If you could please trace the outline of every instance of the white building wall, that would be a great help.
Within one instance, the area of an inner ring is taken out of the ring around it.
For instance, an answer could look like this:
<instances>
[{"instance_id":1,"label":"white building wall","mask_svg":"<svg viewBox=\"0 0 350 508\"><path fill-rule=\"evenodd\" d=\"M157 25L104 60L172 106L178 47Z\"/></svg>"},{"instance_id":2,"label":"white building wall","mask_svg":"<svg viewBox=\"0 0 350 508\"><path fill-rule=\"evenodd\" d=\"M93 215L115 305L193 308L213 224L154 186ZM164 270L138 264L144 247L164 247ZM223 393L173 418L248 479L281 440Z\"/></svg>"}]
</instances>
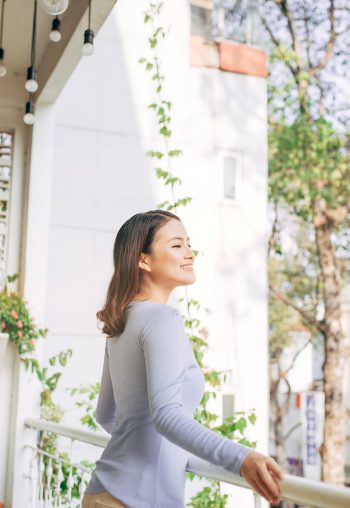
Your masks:
<instances>
[{"instance_id":1,"label":"white building wall","mask_svg":"<svg viewBox=\"0 0 350 508\"><path fill-rule=\"evenodd\" d=\"M97 328L96 311L102 307L112 270L112 248L115 236L122 223L133 214L155 208L157 203L169 198L154 177L151 160L144 155L146 150L162 148L154 117L147 106L154 99L153 84L138 59L149 54L147 47L148 25L144 26L142 10L148 3L120 0L96 39L95 55L82 59L57 102L49 236L45 325L50 329L45 348L46 357L72 346L74 354L63 374L57 398L68 411L64 422L77 424L77 413L64 388L98 381L101 373L104 339ZM183 149L185 155L174 164L174 172L182 178L181 196L193 195L193 202L186 208L178 210L195 248L205 253L196 260L197 282L188 288L189 296L196 298L213 312L205 321L210 333L210 351L207 364L217 369L232 369L230 385L224 389L235 394L236 410L256 409L257 423L247 437L258 442L258 450L267 454L268 418L268 391L266 241L267 151L266 83L263 78L225 73L218 70L189 67L190 12L188 2L166 2L164 25L171 24L171 32L160 53L166 78L165 95L174 102L172 147ZM222 158L225 153L237 154L242 168L240 193L236 203L222 199ZM177 306L177 297L185 295L184 288L178 288L168 302ZM239 499L243 504L250 494L244 491ZM236 492L232 487L224 486L225 492Z\"/></svg>"}]
</instances>

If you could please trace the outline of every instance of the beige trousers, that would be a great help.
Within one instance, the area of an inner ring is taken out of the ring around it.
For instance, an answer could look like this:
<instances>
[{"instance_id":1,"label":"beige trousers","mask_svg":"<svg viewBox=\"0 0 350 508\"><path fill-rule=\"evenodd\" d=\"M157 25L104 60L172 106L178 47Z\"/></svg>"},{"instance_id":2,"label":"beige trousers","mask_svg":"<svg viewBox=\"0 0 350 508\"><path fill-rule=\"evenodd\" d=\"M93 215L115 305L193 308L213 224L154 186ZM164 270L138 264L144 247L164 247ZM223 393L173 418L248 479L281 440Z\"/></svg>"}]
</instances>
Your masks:
<instances>
[{"instance_id":1,"label":"beige trousers","mask_svg":"<svg viewBox=\"0 0 350 508\"><path fill-rule=\"evenodd\" d=\"M122 502L115 498L107 492L102 492L98 493L87 493L83 495L81 508L128 508Z\"/></svg>"}]
</instances>

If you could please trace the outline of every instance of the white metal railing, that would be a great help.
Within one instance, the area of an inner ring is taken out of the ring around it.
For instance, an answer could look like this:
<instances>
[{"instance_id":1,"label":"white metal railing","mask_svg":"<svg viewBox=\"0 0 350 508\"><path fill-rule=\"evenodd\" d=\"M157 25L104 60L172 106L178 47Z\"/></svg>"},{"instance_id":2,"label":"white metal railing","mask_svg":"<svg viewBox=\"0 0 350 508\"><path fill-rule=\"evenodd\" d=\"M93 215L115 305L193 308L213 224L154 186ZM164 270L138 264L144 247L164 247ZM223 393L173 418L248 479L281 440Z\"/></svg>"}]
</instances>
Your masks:
<instances>
[{"instance_id":1,"label":"white metal railing","mask_svg":"<svg viewBox=\"0 0 350 508\"><path fill-rule=\"evenodd\" d=\"M31 508L71 507L79 506L89 477L91 473L90 469L79 463L73 463L69 459L75 441L82 442L104 448L109 440L109 436L105 434L86 431L72 427L41 420L29 418L25 422L26 426L36 431L42 431L51 433L70 439L70 452L67 459L46 452L31 444L25 444L26 449L30 451L31 455L28 472L26 476L27 502L26 507ZM316 508L350 508L350 489L310 480L286 474L284 480L280 482L281 499L293 502L299 505ZM242 478L191 454L187 470L205 477L252 490L249 484ZM60 491L60 483L66 479L66 491L64 495ZM255 508L260 506L260 496L255 495ZM52 485L52 480L54 476L54 467L57 480L56 485ZM73 496L73 487L78 493L78 497ZM44 462L46 456L46 468Z\"/></svg>"}]
</instances>

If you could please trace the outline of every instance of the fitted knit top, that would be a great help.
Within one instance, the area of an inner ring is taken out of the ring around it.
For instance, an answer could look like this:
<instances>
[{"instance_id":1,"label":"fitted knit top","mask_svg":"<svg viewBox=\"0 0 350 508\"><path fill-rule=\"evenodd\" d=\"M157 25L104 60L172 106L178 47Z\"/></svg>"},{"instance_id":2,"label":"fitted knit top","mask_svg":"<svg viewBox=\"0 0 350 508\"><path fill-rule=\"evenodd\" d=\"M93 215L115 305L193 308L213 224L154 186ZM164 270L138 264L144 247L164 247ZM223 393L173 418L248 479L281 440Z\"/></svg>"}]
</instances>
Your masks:
<instances>
[{"instance_id":1,"label":"fitted knit top","mask_svg":"<svg viewBox=\"0 0 350 508\"><path fill-rule=\"evenodd\" d=\"M204 376L198 364L186 333L181 315L173 306L148 300L130 303L126 308L126 326L122 333L106 340L102 377L96 412L97 422L112 435L96 464L85 493L94 493L106 491L130 508L184 508L185 482L185 472L191 453L240 476L241 463L252 449L221 436L194 420L193 413L204 393Z\"/></svg>"}]
</instances>

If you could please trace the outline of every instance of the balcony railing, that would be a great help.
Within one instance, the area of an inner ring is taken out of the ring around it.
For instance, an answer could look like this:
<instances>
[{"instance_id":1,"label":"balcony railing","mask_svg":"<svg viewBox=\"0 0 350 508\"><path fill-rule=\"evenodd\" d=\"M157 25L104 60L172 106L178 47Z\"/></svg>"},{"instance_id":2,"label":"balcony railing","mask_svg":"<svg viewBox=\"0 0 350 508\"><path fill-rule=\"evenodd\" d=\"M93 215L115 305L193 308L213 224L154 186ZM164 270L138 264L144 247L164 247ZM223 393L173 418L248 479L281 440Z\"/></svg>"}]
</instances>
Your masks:
<instances>
[{"instance_id":1,"label":"balcony railing","mask_svg":"<svg viewBox=\"0 0 350 508\"><path fill-rule=\"evenodd\" d=\"M44 451L34 443L25 443L25 448L30 455L25 476L25 506L29 508L75 507L80 506L83 494L92 470L81 462L75 463L70 460L75 442L88 444L104 448L109 440L109 435L81 430L76 428L35 419L27 419L24 424L36 434L40 431L44 432L46 436L54 435L67 438L70 442L69 451L66 457ZM281 499L290 501L303 506L318 508L350 508L350 489L343 487L339 487L290 475L285 475L285 479L280 482L281 494ZM224 470L192 455L187 470L202 476L251 490L250 486L244 479ZM258 495L254 495L254 508L260 508L261 499Z\"/></svg>"}]
</instances>

